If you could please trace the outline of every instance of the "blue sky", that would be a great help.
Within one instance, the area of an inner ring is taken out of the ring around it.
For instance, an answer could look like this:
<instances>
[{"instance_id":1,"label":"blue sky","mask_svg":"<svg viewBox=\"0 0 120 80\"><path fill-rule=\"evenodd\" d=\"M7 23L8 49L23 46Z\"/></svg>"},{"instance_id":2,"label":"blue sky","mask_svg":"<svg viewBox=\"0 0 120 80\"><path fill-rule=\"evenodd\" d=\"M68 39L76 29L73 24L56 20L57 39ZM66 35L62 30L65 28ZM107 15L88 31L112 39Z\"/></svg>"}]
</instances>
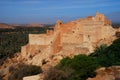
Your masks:
<instances>
[{"instance_id":1,"label":"blue sky","mask_svg":"<svg viewBox=\"0 0 120 80\"><path fill-rule=\"evenodd\" d=\"M90 15L95 16L96 11L97 11L106 15L108 19L110 19L114 22L120 22L120 0L0 0L0 22L9 23L54 23L59 19L63 21L64 22L77 19L78 18L82 18Z\"/></svg>"}]
</instances>

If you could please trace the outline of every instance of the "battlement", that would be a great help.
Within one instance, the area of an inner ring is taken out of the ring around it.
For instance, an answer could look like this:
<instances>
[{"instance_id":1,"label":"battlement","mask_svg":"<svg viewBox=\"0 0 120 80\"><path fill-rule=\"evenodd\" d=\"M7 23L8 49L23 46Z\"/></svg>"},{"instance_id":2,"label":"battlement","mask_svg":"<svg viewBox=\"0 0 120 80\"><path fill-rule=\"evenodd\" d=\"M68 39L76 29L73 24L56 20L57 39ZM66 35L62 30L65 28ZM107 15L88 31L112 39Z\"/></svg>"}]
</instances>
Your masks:
<instances>
[{"instance_id":1,"label":"battlement","mask_svg":"<svg viewBox=\"0 0 120 80\"><path fill-rule=\"evenodd\" d=\"M104 23L104 25L111 25L113 23L111 21L106 18L104 14L99 14L101 13L96 12L95 20L98 21L103 21Z\"/></svg>"}]
</instances>

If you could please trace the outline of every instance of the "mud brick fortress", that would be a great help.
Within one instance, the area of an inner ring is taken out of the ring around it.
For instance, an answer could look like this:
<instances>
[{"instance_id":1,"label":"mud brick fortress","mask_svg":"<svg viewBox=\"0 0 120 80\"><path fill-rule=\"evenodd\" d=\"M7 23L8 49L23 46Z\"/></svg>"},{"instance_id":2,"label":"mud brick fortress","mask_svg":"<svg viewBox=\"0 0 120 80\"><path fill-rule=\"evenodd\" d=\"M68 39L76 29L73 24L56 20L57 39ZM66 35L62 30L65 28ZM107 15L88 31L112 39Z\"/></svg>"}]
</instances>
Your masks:
<instances>
[{"instance_id":1,"label":"mud brick fortress","mask_svg":"<svg viewBox=\"0 0 120 80\"><path fill-rule=\"evenodd\" d=\"M94 51L95 47L99 44L104 44L101 42L104 42L109 43L105 41L107 40L108 42L108 39L111 40L115 33L115 30L114 30L111 25L113 23L105 17L104 14L101 14L97 12L96 13L95 17L91 16L89 16L85 18L78 19L75 21L68 22L66 23L62 23L62 21L58 20L55 25L54 28L54 30L47 30L45 34L29 34L29 42L27 45L23 46L22 45L21 51L22 57L27 59L29 63L37 65L42 65L42 62L45 61L56 60L56 61L61 59L66 56L73 56L79 54L86 54L86 55L90 54L90 52Z\"/></svg>"}]
</instances>

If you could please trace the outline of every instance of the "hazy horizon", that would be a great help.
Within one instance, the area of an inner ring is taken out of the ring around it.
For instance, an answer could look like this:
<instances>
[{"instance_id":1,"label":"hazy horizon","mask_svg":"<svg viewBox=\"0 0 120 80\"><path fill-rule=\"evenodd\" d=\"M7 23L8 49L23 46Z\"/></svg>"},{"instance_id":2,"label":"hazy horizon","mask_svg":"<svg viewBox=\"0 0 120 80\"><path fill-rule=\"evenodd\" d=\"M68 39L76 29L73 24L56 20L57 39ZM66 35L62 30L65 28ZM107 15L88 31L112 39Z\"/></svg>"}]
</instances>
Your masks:
<instances>
[{"instance_id":1,"label":"hazy horizon","mask_svg":"<svg viewBox=\"0 0 120 80\"><path fill-rule=\"evenodd\" d=\"M19 0L20 1L14 0L1 0L0 3L0 24L1 22L3 23L16 24L14 23L19 24L36 23L43 23L52 24L56 22L56 20L63 20L61 21L65 22L73 20L76 20L77 18L81 18L89 16L95 16L96 11L97 11L105 15L108 19L112 20L113 23L120 23L120 11L119 7L120 5L120 1L118 0L103 0L105 1L97 0L86 0L82 1L78 0L59 0L61 1L53 0Z\"/></svg>"}]
</instances>

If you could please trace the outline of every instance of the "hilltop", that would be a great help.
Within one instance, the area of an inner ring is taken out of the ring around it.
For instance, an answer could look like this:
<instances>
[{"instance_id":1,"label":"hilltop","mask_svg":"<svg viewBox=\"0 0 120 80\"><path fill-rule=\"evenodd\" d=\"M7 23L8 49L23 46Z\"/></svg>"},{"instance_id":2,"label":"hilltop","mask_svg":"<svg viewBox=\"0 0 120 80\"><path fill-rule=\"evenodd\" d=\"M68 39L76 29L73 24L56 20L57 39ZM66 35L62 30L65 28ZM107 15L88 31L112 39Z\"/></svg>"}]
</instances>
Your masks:
<instances>
[{"instance_id":1,"label":"hilltop","mask_svg":"<svg viewBox=\"0 0 120 80\"><path fill-rule=\"evenodd\" d=\"M0 28L4 29L5 27L5 29L10 28L14 28L14 27L8 24L4 23L0 23Z\"/></svg>"},{"instance_id":2,"label":"hilltop","mask_svg":"<svg viewBox=\"0 0 120 80\"><path fill-rule=\"evenodd\" d=\"M36 23L28 23L26 24L11 24L12 26L17 27L51 27L55 25L53 24L48 24Z\"/></svg>"}]
</instances>

